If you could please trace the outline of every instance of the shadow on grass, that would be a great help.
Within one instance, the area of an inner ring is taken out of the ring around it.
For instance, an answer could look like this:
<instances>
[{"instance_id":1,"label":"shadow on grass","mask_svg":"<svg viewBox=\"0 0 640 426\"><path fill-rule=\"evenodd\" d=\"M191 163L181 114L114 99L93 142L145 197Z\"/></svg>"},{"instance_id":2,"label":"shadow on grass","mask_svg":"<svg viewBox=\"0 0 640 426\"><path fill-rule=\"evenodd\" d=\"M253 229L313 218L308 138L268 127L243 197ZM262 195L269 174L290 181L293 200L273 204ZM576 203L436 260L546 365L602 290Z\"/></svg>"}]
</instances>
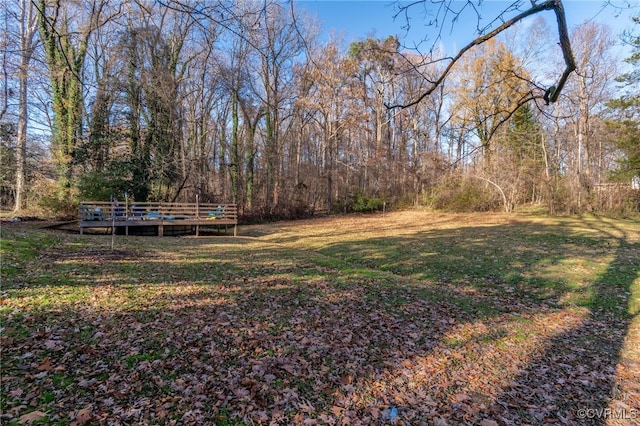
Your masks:
<instances>
[{"instance_id":1,"label":"shadow on grass","mask_svg":"<svg viewBox=\"0 0 640 426\"><path fill-rule=\"evenodd\" d=\"M559 420L566 424L640 424L640 401L637 395L627 395L624 390L625 386L617 377L617 367L630 324L638 314L630 297L638 297L639 290L637 280L640 275L640 242L630 243L626 232L616 228L616 236L610 231L612 226L592 221L588 226L613 240L608 242L614 252L604 271L597 274L591 284L591 296L586 304L590 314L577 326L547 341L540 354L530 361L528 367L496 401L494 408L506 422L513 417L514 411L520 413L527 423L540 424Z\"/></svg>"},{"instance_id":2,"label":"shadow on grass","mask_svg":"<svg viewBox=\"0 0 640 426\"><path fill-rule=\"evenodd\" d=\"M238 422L299 424L308 418L327 423L358 419L364 423L383 423L396 406L400 419L410 424L430 423L441 416L461 425L492 419L506 424L599 423L598 419L578 419L578 409L607 407L615 387L617 358L631 317L627 310L631 288L639 273L638 244L603 230L596 235L576 234L571 227L516 224L418 232L410 236L337 243L315 254L259 243L248 248L249 241L215 242L196 240L174 245L174 256L157 254L171 248L163 246L143 261L60 258L34 268L55 277L77 270L66 285L83 287L86 299L61 306L54 303L25 314L12 311L10 305L1 312L11 330L5 337L3 364L6 413L31 404L53 421L90 404L93 421L215 423ZM564 314L571 319L553 333L545 333L545 321L562 319ZM40 292L56 289L57 283L26 282Z\"/></svg>"},{"instance_id":3,"label":"shadow on grass","mask_svg":"<svg viewBox=\"0 0 640 426\"><path fill-rule=\"evenodd\" d=\"M617 405L618 411L609 412L612 401L623 398L616 375L616 368L629 325L637 313L629 312L632 287L640 275L640 245L636 238L629 239L627 232L593 219L582 224L592 232L576 233L571 226L545 226L530 224L428 231L416 234L409 238L384 238L334 244L322 250L326 255L343 256L350 262L412 278L418 282L435 281L460 293L450 301L464 310L463 318L470 322L476 321L486 315L533 312L539 309L569 309L578 314L581 308L585 309L583 316L565 330L541 343L525 368L480 417L499 420L507 424L545 424L552 422L575 424L601 424L618 416L623 422L638 421L640 405L635 394L630 400ZM459 411L452 416L457 422L478 421L469 412Z\"/></svg>"}]
</instances>

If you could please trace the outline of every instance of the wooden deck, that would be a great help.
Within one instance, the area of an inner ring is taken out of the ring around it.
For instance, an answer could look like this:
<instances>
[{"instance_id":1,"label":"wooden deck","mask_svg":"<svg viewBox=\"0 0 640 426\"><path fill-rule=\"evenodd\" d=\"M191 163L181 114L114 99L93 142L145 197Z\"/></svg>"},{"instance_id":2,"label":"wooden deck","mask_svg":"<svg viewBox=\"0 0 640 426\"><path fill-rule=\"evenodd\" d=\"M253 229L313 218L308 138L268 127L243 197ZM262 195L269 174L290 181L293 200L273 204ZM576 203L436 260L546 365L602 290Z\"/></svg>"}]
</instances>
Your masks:
<instances>
[{"instance_id":1,"label":"wooden deck","mask_svg":"<svg viewBox=\"0 0 640 426\"><path fill-rule=\"evenodd\" d=\"M124 228L125 234L129 235L130 228L148 228L155 229L156 235L163 236L171 229L182 229L189 228L199 237L201 227L214 228L227 230L229 226L233 226L233 235L237 236L237 204L196 203L158 203L148 202L144 203L116 204L109 202L101 202L85 201L80 203L79 210L79 221L80 233L89 228Z\"/></svg>"}]
</instances>

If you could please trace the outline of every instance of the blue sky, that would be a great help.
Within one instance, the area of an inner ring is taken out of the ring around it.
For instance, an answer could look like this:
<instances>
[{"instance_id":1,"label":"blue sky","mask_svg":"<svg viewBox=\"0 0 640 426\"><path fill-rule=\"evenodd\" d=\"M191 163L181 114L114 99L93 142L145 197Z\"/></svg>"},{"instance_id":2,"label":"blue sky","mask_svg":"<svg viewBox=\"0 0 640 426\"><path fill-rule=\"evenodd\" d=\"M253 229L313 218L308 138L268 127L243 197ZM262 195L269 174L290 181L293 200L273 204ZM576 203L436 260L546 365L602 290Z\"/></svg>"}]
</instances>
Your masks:
<instances>
[{"instance_id":1,"label":"blue sky","mask_svg":"<svg viewBox=\"0 0 640 426\"><path fill-rule=\"evenodd\" d=\"M318 17L326 35L331 31L344 34L346 43L374 34L377 38L384 38L389 35L405 36L403 26L407 23L402 16L393 21L395 0L297 0L298 6L306 9ZM610 6L603 8L604 0L563 0L570 30L586 20L609 23L615 35L632 26L630 16L640 14L640 0L631 0L633 8L622 12ZM468 8L452 31L450 22L444 29L442 42L449 55L453 50L465 45L475 37L474 31L477 27L477 14ZM435 35L435 28L424 25L427 21L418 7L413 7L412 12L411 32L409 34L409 45L412 40L419 41L427 33L432 43ZM480 13L482 17L481 25L488 25L505 6L514 3L497 0L486 0L482 3ZM544 12L551 24L555 25L555 16L552 11ZM626 1L611 0L611 3L622 6L627 5ZM465 1L454 2L454 6L464 6ZM529 4L529 0L525 0L524 8ZM528 20L536 19L531 16Z\"/></svg>"}]
</instances>

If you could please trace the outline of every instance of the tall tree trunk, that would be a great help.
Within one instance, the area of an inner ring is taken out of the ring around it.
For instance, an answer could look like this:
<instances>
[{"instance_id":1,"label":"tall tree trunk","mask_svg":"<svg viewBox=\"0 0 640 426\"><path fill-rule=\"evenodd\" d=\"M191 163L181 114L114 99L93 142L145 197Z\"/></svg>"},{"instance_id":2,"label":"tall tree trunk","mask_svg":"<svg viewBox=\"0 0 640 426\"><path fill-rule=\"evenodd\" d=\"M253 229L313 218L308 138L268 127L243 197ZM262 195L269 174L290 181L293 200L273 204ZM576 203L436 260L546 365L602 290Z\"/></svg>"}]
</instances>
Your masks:
<instances>
[{"instance_id":1,"label":"tall tree trunk","mask_svg":"<svg viewBox=\"0 0 640 426\"><path fill-rule=\"evenodd\" d=\"M27 158L27 134L28 112L28 82L30 62L36 45L34 42L34 36L37 30L37 21L33 3L26 0L22 0L20 4L20 57L19 80L19 111L16 150L16 166L15 199L14 211L16 212L22 209L26 206L25 199L26 186Z\"/></svg>"},{"instance_id":2,"label":"tall tree trunk","mask_svg":"<svg viewBox=\"0 0 640 426\"><path fill-rule=\"evenodd\" d=\"M335 131L333 127L334 122L330 114L326 117L325 144L324 150L325 152L324 164L325 162L326 186L326 197L327 211L331 212L333 208L333 151L332 147L334 138L334 133Z\"/></svg>"},{"instance_id":3,"label":"tall tree trunk","mask_svg":"<svg viewBox=\"0 0 640 426\"><path fill-rule=\"evenodd\" d=\"M237 89L234 89L232 95L231 104L232 122L231 147L231 162L230 167L231 179L232 195L234 204L238 202L238 198L240 182L239 175L240 152L239 141L239 116L238 112L239 104L238 93Z\"/></svg>"},{"instance_id":4,"label":"tall tree trunk","mask_svg":"<svg viewBox=\"0 0 640 426\"><path fill-rule=\"evenodd\" d=\"M27 96L27 89L28 59L26 64L23 56L20 72L19 97L19 110L18 127L16 149L16 169L15 204L14 211L17 212L25 207L24 197L26 178L27 139L27 123L28 119Z\"/></svg>"}]
</instances>

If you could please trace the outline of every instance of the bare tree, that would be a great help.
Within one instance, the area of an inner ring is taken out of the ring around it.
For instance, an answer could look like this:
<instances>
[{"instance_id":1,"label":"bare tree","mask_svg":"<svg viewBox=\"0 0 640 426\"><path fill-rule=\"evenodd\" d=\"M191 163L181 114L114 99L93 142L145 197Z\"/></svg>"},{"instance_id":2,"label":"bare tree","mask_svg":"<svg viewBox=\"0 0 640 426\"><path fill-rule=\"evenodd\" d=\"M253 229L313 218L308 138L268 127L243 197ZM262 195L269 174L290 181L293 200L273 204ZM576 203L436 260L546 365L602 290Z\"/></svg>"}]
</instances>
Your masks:
<instances>
[{"instance_id":1,"label":"bare tree","mask_svg":"<svg viewBox=\"0 0 640 426\"><path fill-rule=\"evenodd\" d=\"M338 41L332 40L314 53L313 64L303 73L300 83L301 96L298 101L298 107L310 117L308 128L312 129L305 147L307 162L313 158L319 185L324 188L324 204L328 211L332 211L337 191L336 181L337 164L339 160L338 152L345 149L339 146L347 126L353 127L355 120L349 116L356 112L356 108L349 107L353 96L353 82L351 76L354 71L354 63L340 53ZM303 178L307 182L313 177L308 175ZM313 146L310 140L317 141ZM350 173L347 168L345 174Z\"/></svg>"},{"instance_id":2,"label":"bare tree","mask_svg":"<svg viewBox=\"0 0 640 426\"><path fill-rule=\"evenodd\" d=\"M281 168L283 164L282 159L283 137L285 128L284 124L288 117L288 109L292 107L291 97L293 93L290 85L293 80L293 66L303 49L302 35L299 29L295 26L289 11L276 1L268 1L259 16L250 35L253 44L259 47L260 54L259 61L254 67L259 84L254 87L255 92L261 100L264 110L264 118L265 130L264 138L265 178L265 209L267 214L271 215L278 204L282 180Z\"/></svg>"},{"instance_id":3,"label":"bare tree","mask_svg":"<svg viewBox=\"0 0 640 426\"><path fill-rule=\"evenodd\" d=\"M20 0L19 9L19 19L20 61L20 66L18 71L19 85L19 113L16 152L16 171L15 204L14 211L18 211L24 207L26 176L27 148L28 103L27 98L29 71L30 64L33 54L38 42L36 37L37 31L37 15L33 2L26 0Z\"/></svg>"},{"instance_id":4,"label":"bare tree","mask_svg":"<svg viewBox=\"0 0 640 426\"><path fill-rule=\"evenodd\" d=\"M564 109L568 114L566 122L573 137L568 147L569 173L571 177L570 185L575 205L578 209L582 209L586 204L593 185L602 183L607 174L605 137L601 128L603 124L598 115L604 108L604 102L610 97L613 80L617 72L615 59L611 52L615 41L608 26L585 22L575 29L572 39L576 52L578 68L567 86L567 97L563 99Z\"/></svg>"},{"instance_id":5,"label":"bare tree","mask_svg":"<svg viewBox=\"0 0 640 426\"><path fill-rule=\"evenodd\" d=\"M1 68L2 70L1 91L0 120L3 120L9 108L10 83L9 80L9 52L11 43L10 36L10 22L15 20L13 13L9 7L9 3L0 4L0 10L2 13L3 27L3 31L0 35Z\"/></svg>"}]
</instances>

